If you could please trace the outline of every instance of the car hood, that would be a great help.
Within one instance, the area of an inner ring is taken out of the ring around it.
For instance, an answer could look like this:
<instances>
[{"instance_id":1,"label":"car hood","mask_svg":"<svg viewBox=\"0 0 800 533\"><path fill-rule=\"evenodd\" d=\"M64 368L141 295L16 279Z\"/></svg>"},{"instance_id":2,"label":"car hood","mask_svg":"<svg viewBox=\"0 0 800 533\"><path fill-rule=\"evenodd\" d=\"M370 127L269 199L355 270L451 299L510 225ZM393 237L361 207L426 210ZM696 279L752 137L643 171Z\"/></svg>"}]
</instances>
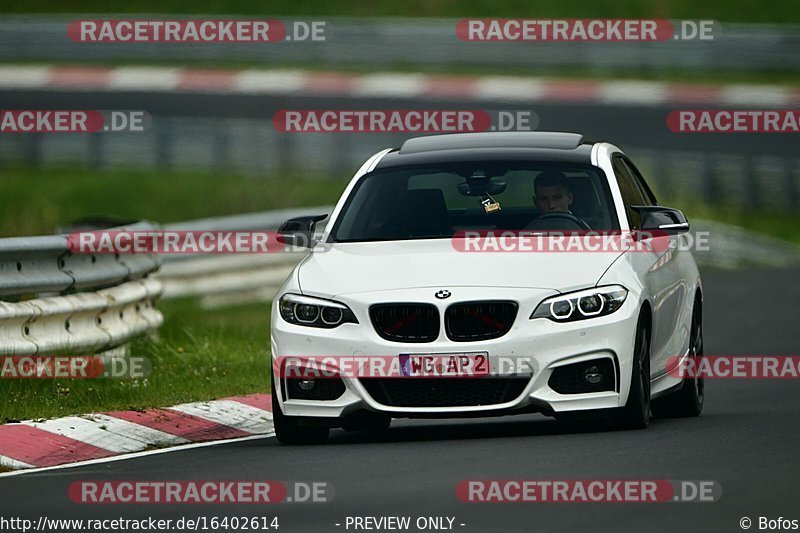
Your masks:
<instances>
[{"instance_id":1,"label":"car hood","mask_svg":"<svg viewBox=\"0 0 800 533\"><path fill-rule=\"evenodd\" d=\"M344 243L318 245L301 264L298 271L298 279L301 291L306 294L327 297L354 293L426 287L444 288L457 287L510 287L550 289L562 292L593 286L613 262L620 256L620 252L460 252L455 250L450 239L421 240Z\"/></svg>"}]
</instances>

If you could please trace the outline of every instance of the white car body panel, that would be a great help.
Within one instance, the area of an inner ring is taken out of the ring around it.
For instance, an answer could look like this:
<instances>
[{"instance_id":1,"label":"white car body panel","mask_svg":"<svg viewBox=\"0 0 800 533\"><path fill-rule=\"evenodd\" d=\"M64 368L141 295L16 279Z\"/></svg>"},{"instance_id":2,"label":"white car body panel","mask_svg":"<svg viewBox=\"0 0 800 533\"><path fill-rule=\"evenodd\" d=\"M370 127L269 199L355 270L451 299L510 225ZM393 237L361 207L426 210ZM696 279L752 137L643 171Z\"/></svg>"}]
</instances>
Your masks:
<instances>
[{"instance_id":1,"label":"white car body panel","mask_svg":"<svg viewBox=\"0 0 800 533\"><path fill-rule=\"evenodd\" d=\"M488 352L494 375L505 375L496 363L501 357L515 359L530 366L532 379L521 395L503 404L450 407L399 408L376 403L358 379L345 377L346 392L336 400L322 401L287 399L279 392L279 402L286 416L338 418L361 409L389 413L392 417L502 412L538 405L550 413L612 408L625 405L630 387L633 359L634 333L641 309L648 305L652 311L651 356L651 385L653 398L681 383L667 372L666 363L671 356L689 354L689 336L695 292L700 288L699 272L690 252L671 248L661 252L542 253L456 252L449 238L355 243L329 243L329 234L355 184L391 150L384 150L371 157L354 176L334 208L320 242L295 269L277 294L295 293L335 300L350 307L360 324L345 323L331 330L290 324L280 317L277 296L272 309L271 345L273 357L375 355ZM502 337L488 341L454 342L446 337L442 326L438 340L421 344L405 344L384 340L373 329L368 310L371 304L386 302L422 302L436 305L443 321L445 307L456 302L481 299L510 299L520 304L513 328ZM547 319L528 319L541 300L557 294L603 285L621 285L630 291L622 307L610 315L561 324ZM609 357L619 366L616 391L580 394L560 394L548 387L548 378L556 367L597 357ZM622 151L610 144L600 143L592 147L591 163L601 169L607 178L621 230L630 231L620 190L611 164L611 155ZM440 289L451 290L452 298L438 301L433 294ZM685 243L685 235L666 237L674 244ZM272 384L280 391L277 377Z\"/></svg>"},{"instance_id":2,"label":"white car body panel","mask_svg":"<svg viewBox=\"0 0 800 533\"><path fill-rule=\"evenodd\" d=\"M455 250L450 239L424 239L420 240L356 243L340 243L317 247L304 263L299 281L302 293L327 298L352 293L419 287L447 288L476 286L493 287L540 287L564 292L593 286L620 252L588 252L579 254L564 252L527 254L522 253L460 252ZM352 269L357 269L357 275L342 275ZM549 273L545 276L537 276L538 271Z\"/></svg>"}]
</instances>

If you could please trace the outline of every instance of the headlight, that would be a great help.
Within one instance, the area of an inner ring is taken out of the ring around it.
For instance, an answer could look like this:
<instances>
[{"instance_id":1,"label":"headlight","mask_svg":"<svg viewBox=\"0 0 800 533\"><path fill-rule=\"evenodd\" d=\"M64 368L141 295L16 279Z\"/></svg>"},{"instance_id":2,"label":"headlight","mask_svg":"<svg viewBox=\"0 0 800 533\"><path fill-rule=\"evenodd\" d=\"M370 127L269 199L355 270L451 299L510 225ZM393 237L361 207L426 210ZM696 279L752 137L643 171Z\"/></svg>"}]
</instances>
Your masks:
<instances>
[{"instance_id":1,"label":"headlight","mask_svg":"<svg viewBox=\"0 0 800 533\"><path fill-rule=\"evenodd\" d=\"M329 300L293 294L284 294L279 301L279 309L281 317L286 321L293 324L321 328L334 328L343 323L358 323L354 314L347 306L341 303Z\"/></svg>"},{"instance_id":2,"label":"headlight","mask_svg":"<svg viewBox=\"0 0 800 533\"><path fill-rule=\"evenodd\" d=\"M566 322L607 315L619 309L627 297L628 291L624 287L617 285L613 285L589 289L557 296L546 299L540 303L531 315L529 319L540 318L546 318L559 322Z\"/></svg>"}]
</instances>

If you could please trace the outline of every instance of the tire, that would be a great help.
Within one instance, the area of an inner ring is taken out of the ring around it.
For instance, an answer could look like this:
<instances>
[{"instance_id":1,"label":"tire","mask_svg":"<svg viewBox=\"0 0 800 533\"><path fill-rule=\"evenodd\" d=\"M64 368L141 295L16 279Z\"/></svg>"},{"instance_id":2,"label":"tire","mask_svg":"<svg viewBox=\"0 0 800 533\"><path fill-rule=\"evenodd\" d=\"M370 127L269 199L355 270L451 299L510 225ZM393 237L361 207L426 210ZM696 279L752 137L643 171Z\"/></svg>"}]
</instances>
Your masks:
<instances>
[{"instance_id":1,"label":"tire","mask_svg":"<svg viewBox=\"0 0 800 533\"><path fill-rule=\"evenodd\" d=\"M330 429L326 427L303 427L303 418L297 417L288 417L283 414L280 407L273 384L272 396L273 416L273 420L276 437L280 443L289 445L304 444L320 444L327 441Z\"/></svg>"},{"instance_id":2,"label":"tire","mask_svg":"<svg viewBox=\"0 0 800 533\"><path fill-rule=\"evenodd\" d=\"M671 418L694 417L698 416L702 413L704 401L704 379L700 377L690 377L684 377L680 390L654 401L652 407L653 415L660 418ZM697 364L704 354L702 320L702 300L698 297L695 301L692 318L689 356L697 359L694 368L698 368Z\"/></svg>"},{"instance_id":3,"label":"tire","mask_svg":"<svg viewBox=\"0 0 800 533\"><path fill-rule=\"evenodd\" d=\"M386 430L390 427L392 419L388 416L381 413L377 413L369 411L361 411L351 415L344 419L342 426L345 431L382 431Z\"/></svg>"},{"instance_id":4,"label":"tire","mask_svg":"<svg viewBox=\"0 0 800 533\"><path fill-rule=\"evenodd\" d=\"M634 361L632 370L631 387L626 404L618 413L616 423L622 429L645 429L649 425L650 419L650 332L643 320L643 315L640 315L637 325L634 349Z\"/></svg>"}]
</instances>

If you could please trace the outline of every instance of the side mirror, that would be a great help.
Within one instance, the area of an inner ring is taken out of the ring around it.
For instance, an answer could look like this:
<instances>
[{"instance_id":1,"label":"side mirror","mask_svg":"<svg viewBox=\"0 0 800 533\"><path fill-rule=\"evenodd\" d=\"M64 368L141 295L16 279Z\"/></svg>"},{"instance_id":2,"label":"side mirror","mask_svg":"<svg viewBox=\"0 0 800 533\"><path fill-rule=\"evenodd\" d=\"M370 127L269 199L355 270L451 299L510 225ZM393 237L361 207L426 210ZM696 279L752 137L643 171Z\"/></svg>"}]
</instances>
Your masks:
<instances>
[{"instance_id":1,"label":"side mirror","mask_svg":"<svg viewBox=\"0 0 800 533\"><path fill-rule=\"evenodd\" d=\"M322 215L304 216L292 218L283 223L278 230L277 235L278 242L294 246L306 248L311 248L318 243L314 238L315 229L318 222L327 218L327 214Z\"/></svg>"},{"instance_id":2,"label":"side mirror","mask_svg":"<svg viewBox=\"0 0 800 533\"><path fill-rule=\"evenodd\" d=\"M646 232L653 232L658 234L673 235L684 233L689 231L690 225L684 214L679 210L667 207L659 206L631 206L632 209L638 212L641 216L641 231Z\"/></svg>"}]
</instances>

